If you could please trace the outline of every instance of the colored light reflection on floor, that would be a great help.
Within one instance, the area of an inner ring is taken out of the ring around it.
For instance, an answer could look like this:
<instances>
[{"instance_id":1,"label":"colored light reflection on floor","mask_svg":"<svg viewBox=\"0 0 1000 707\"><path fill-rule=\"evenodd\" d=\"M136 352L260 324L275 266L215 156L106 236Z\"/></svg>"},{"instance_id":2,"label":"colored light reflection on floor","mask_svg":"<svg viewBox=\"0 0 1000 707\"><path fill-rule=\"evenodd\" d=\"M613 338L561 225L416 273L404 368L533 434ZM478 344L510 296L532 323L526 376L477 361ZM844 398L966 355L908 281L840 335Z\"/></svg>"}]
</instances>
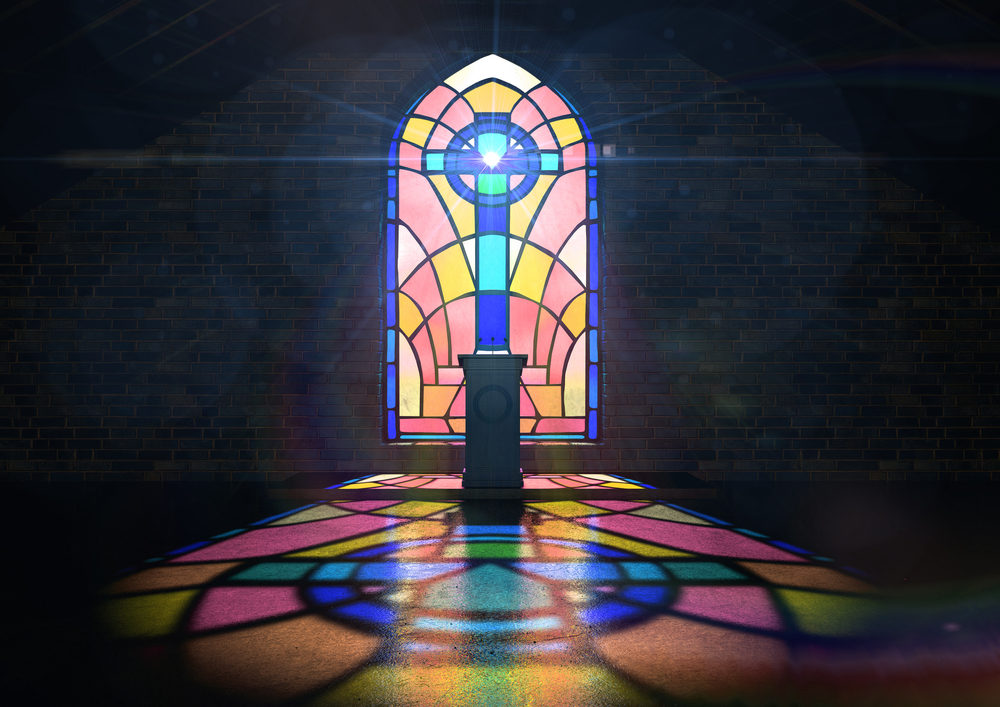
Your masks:
<instances>
[{"instance_id":1,"label":"colored light reflection on floor","mask_svg":"<svg viewBox=\"0 0 1000 707\"><path fill-rule=\"evenodd\" d=\"M891 641L893 607L863 579L799 548L670 503L619 500L439 502L386 499L317 503L154 559L107 587L101 606L103 621L117 643L160 656L200 687L238 700L309 705L370 704L677 704L676 700L749 704L809 704L809 694L837 704L837 686L861 676L882 675L876 689L901 690L884 672L900 664L899 645ZM965 671L974 689L981 675Z\"/></svg>"},{"instance_id":2,"label":"colored light reflection on floor","mask_svg":"<svg viewBox=\"0 0 1000 707\"><path fill-rule=\"evenodd\" d=\"M413 488L436 489L462 489L462 474L378 474L362 477L329 487L331 489L353 490L358 489L400 489ZM523 474L525 489L564 489L569 488L592 489L639 489L652 487L637 481L615 475L603 474Z\"/></svg>"}]
</instances>

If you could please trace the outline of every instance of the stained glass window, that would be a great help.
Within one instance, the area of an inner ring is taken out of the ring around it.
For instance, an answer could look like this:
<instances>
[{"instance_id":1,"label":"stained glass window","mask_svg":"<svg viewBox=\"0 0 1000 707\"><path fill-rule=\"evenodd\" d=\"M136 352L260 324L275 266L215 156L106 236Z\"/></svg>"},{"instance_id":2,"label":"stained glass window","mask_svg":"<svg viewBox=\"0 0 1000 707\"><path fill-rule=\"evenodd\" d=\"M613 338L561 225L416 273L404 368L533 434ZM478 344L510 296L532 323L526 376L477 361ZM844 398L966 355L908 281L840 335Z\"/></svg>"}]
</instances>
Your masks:
<instances>
[{"instance_id":1,"label":"stained glass window","mask_svg":"<svg viewBox=\"0 0 1000 707\"><path fill-rule=\"evenodd\" d=\"M599 245L596 150L586 125L568 100L527 71L498 56L490 55L473 62L419 98L399 123L390 146L386 222L386 392L388 440L461 439L465 431L465 378L457 357L462 353L508 353L528 355L520 384L521 432L523 440L594 440L598 437Z\"/></svg>"}]
</instances>

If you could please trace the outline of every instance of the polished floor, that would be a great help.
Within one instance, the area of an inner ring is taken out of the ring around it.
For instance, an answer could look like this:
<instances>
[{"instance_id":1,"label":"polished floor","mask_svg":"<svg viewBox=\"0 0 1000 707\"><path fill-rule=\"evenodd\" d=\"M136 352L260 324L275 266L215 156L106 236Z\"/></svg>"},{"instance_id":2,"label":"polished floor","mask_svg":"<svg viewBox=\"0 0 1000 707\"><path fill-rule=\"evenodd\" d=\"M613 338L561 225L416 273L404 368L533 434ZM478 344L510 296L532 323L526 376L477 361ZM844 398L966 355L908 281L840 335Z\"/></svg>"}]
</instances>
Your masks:
<instances>
[{"instance_id":1,"label":"polished floor","mask_svg":"<svg viewBox=\"0 0 1000 707\"><path fill-rule=\"evenodd\" d=\"M39 621L56 655L65 643L83 640L88 658L77 674L79 699L119 704L458 705L997 705L1000 694L1000 595L990 560L976 573L970 563L943 575L921 561L899 562L907 544L868 538L885 560L854 546L861 537L917 522L921 501L888 502L907 495L859 491L745 487L734 506L732 491L693 495L615 475L530 474L521 498L439 498L460 489L460 476L440 474L349 477L319 489L256 489L240 502L216 495L219 517L210 531L211 499L197 512L179 495L147 519L175 522L175 532L161 532L159 552L139 558L137 551L152 544L118 539L89 581L84 638L61 635L51 614ZM148 531L138 509L121 534ZM815 518L781 527L778 516L795 517L805 509ZM936 552L936 542L915 532L912 543ZM820 531L823 525L842 525L834 542ZM560 492L537 501L533 496L554 488ZM121 506L107 520L122 523ZM257 508L278 512L251 518ZM833 555L842 548L850 562Z\"/></svg>"}]
</instances>

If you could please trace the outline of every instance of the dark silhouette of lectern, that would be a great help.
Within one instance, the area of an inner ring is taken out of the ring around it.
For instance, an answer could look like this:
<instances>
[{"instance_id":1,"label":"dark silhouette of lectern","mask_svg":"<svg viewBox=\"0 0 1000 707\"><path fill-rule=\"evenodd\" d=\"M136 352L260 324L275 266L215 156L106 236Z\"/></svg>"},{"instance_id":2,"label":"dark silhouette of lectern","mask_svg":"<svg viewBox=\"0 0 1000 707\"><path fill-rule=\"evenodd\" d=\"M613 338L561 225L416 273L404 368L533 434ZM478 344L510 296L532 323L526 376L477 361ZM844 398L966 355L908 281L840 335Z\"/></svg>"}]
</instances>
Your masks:
<instances>
[{"instance_id":1,"label":"dark silhouette of lectern","mask_svg":"<svg viewBox=\"0 0 1000 707\"><path fill-rule=\"evenodd\" d=\"M464 370L466 382L466 438L465 453L466 463L463 479L463 487L480 488L510 488L523 486L519 457L520 436L519 385L521 371L527 361L527 355L495 354L458 355L459 361Z\"/></svg>"}]
</instances>

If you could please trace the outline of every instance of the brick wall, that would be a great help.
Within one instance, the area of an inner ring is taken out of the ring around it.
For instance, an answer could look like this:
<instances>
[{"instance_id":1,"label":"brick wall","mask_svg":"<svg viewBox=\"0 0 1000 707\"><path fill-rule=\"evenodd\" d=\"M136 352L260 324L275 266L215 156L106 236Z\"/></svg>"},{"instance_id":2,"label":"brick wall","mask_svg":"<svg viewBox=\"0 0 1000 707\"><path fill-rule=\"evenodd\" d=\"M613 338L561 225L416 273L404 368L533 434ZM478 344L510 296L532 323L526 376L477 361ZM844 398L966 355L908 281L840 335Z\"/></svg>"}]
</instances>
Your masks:
<instances>
[{"instance_id":1,"label":"brick wall","mask_svg":"<svg viewBox=\"0 0 1000 707\"><path fill-rule=\"evenodd\" d=\"M982 231L879 171L877 164L849 154L679 56L630 59L577 55L555 62L552 73L577 104L607 156L601 167L605 227L604 440L596 446L536 446L523 450L526 470L687 471L714 478L777 473L890 479L914 472L987 472L1000 470L1000 329L993 315L1000 304L1000 246ZM384 156L395 121L425 86L426 59L405 56L345 57L316 53L293 60L133 155L93 158L100 170L0 232L3 318L0 464L9 472L171 478L184 473L219 475L329 471L460 470L461 447L383 445L381 277Z\"/></svg>"}]
</instances>

